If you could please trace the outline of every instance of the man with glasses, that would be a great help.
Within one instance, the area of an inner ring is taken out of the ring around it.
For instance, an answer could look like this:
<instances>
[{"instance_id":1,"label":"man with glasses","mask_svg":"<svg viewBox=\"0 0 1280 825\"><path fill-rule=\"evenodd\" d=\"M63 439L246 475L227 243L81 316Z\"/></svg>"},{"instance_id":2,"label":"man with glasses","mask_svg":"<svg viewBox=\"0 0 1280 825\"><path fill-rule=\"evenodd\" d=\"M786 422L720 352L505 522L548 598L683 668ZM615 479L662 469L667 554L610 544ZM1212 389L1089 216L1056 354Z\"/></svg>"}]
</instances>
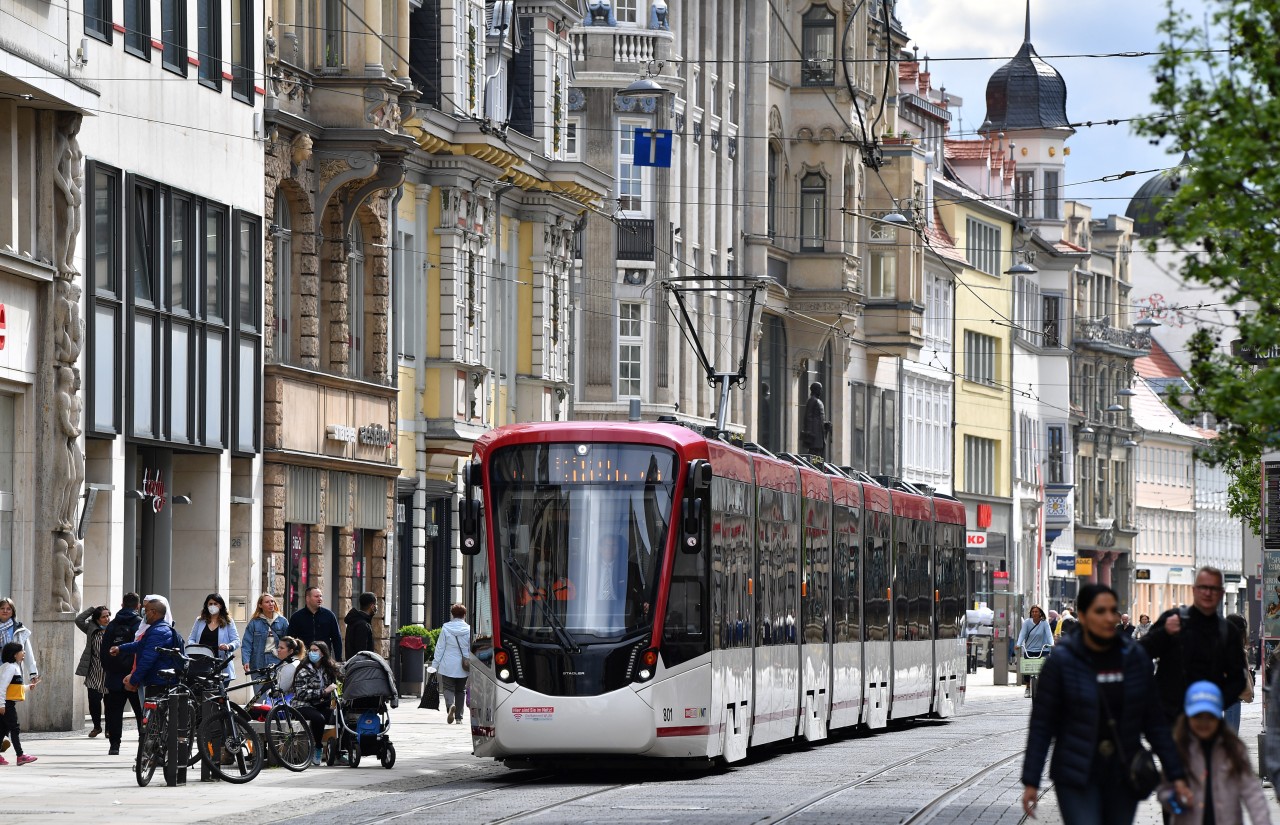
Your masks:
<instances>
[{"instance_id":1,"label":"man with glasses","mask_svg":"<svg viewBox=\"0 0 1280 825\"><path fill-rule=\"evenodd\" d=\"M1192 606L1171 609L1163 613L1140 640L1150 656L1159 661L1156 680L1163 709L1172 723L1182 713L1184 696L1189 685L1198 681L1211 681L1219 687L1223 696L1239 696L1245 688L1245 655L1239 631L1219 613L1224 593L1222 571L1206 565L1197 571Z\"/></svg>"}]
</instances>

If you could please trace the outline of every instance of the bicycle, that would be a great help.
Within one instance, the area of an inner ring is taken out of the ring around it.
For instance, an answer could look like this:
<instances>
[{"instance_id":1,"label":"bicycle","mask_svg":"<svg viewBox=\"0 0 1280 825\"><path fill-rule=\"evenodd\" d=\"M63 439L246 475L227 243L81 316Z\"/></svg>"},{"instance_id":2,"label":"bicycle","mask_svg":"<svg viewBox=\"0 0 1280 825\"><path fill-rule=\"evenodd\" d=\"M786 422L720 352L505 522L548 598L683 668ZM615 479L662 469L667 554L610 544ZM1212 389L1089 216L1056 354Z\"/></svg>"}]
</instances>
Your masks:
<instances>
[{"instance_id":1,"label":"bicycle","mask_svg":"<svg viewBox=\"0 0 1280 825\"><path fill-rule=\"evenodd\" d=\"M251 676L257 674L262 677L233 686L229 689L267 685L267 690L257 696L252 707L262 724L267 747L277 762L290 771L301 772L311 765L314 743L307 720L298 710L288 702L285 693L278 684L278 672L288 662L280 660L277 664L249 672Z\"/></svg>"},{"instance_id":2,"label":"bicycle","mask_svg":"<svg viewBox=\"0 0 1280 825\"><path fill-rule=\"evenodd\" d=\"M1034 654L1023 648L1018 664L1019 676L1029 676L1029 690L1033 702L1037 692L1039 675L1050 652L1051 648L1045 648Z\"/></svg>"}]
</instances>

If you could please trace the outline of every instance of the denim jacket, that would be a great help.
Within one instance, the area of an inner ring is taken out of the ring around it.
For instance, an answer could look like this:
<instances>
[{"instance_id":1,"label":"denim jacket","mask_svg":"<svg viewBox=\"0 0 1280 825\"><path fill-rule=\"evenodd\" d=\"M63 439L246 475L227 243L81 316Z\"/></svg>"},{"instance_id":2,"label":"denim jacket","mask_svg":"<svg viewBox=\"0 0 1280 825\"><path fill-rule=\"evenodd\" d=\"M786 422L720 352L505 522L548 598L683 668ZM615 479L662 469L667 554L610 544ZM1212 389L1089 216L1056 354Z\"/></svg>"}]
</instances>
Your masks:
<instances>
[{"instance_id":1,"label":"denim jacket","mask_svg":"<svg viewBox=\"0 0 1280 825\"><path fill-rule=\"evenodd\" d=\"M274 649L277 642L287 635L288 619L278 612L270 623L263 617L254 618L248 622L243 636L242 663L246 670L262 668L277 663Z\"/></svg>"}]
</instances>

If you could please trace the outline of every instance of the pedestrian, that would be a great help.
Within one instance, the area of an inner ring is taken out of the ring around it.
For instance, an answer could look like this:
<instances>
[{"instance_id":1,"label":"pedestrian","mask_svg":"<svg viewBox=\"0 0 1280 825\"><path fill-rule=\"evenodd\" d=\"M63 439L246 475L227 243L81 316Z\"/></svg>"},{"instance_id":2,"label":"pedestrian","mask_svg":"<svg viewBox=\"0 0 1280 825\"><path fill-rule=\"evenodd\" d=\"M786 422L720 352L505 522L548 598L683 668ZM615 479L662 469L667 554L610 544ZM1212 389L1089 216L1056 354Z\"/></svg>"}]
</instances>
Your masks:
<instances>
[{"instance_id":1,"label":"pedestrian","mask_svg":"<svg viewBox=\"0 0 1280 825\"><path fill-rule=\"evenodd\" d=\"M1054 645L1053 635L1042 608L1037 605L1030 608L1028 618L1023 621L1014 649L1032 657L1040 657L1048 654ZM1030 676L1023 676L1024 692L1024 698L1030 698Z\"/></svg>"},{"instance_id":2,"label":"pedestrian","mask_svg":"<svg viewBox=\"0 0 1280 825\"><path fill-rule=\"evenodd\" d=\"M375 594L368 592L360 593L358 601L359 607L351 609L345 617L346 631L345 653L348 658L361 651L374 651L374 636L372 622L372 618L377 609L377 598Z\"/></svg>"},{"instance_id":3,"label":"pedestrian","mask_svg":"<svg viewBox=\"0 0 1280 825\"><path fill-rule=\"evenodd\" d=\"M1236 734L1223 724L1223 697L1217 685L1207 680L1190 685L1185 698L1185 714L1174 727L1174 741L1187 772L1192 799L1182 812L1170 817L1173 825L1199 825L1210 822L1220 825L1242 825L1241 807L1247 808L1252 825L1270 825L1271 820L1260 780L1253 771L1246 748Z\"/></svg>"},{"instance_id":4,"label":"pedestrian","mask_svg":"<svg viewBox=\"0 0 1280 825\"><path fill-rule=\"evenodd\" d=\"M343 649L341 636L337 619L334 613L323 605L323 594L319 586L310 586L305 593L305 606L296 611L290 618L287 630L288 635L298 638L309 647L313 642L320 641L325 642L335 661L341 661Z\"/></svg>"},{"instance_id":5,"label":"pedestrian","mask_svg":"<svg viewBox=\"0 0 1280 825\"><path fill-rule=\"evenodd\" d=\"M1223 715L1223 720L1232 733L1238 734L1240 725L1241 711L1241 703L1251 703L1254 699L1254 683L1253 676L1248 664L1249 659L1248 654L1250 646L1246 619L1241 614L1229 614L1225 619L1234 626L1241 638L1245 656L1244 679L1245 686L1243 690L1235 700L1226 705Z\"/></svg>"},{"instance_id":6,"label":"pedestrian","mask_svg":"<svg viewBox=\"0 0 1280 825\"><path fill-rule=\"evenodd\" d=\"M1088 583L1081 588L1077 598L1081 630L1063 635L1041 673L1036 697L1033 703L1021 780L1024 786L1023 807L1027 815L1034 818L1042 772L1051 744L1054 752L1049 774L1053 781L1064 825L1119 825L1133 822L1139 798L1129 782L1129 763L1140 748L1142 735L1151 742L1169 779L1182 799L1191 799L1168 723L1157 704L1149 699L1153 689L1151 660L1140 646L1117 632L1117 594L1108 586Z\"/></svg>"},{"instance_id":7,"label":"pedestrian","mask_svg":"<svg viewBox=\"0 0 1280 825\"><path fill-rule=\"evenodd\" d=\"M1126 613L1121 615L1118 630L1130 638L1133 638L1136 628L1134 624L1130 620L1130 615Z\"/></svg>"},{"instance_id":8,"label":"pedestrian","mask_svg":"<svg viewBox=\"0 0 1280 825\"><path fill-rule=\"evenodd\" d=\"M1150 631L1151 625L1150 617L1146 614L1140 614L1138 623L1135 626L1133 637L1136 640L1140 640Z\"/></svg>"},{"instance_id":9,"label":"pedestrian","mask_svg":"<svg viewBox=\"0 0 1280 825\"><path fill-rule=\"evenodd\" d=\"M288 620L282 614L277 612L277 601L271 593L262 593L258 599L255 610L246 626L242 640L242 664L246 672L260 670L275 664L278 660L275 654L279 643L287 634Z\"/></svg>"},{"instance_id":10,"label":"pedestrian","mask_svg":"<svg viewBox=\"0 0 1280 825\"><path fill-rule=\"evenodd\" d=\"M13 601L8 597L0 599L0 645L17 642L23 646L24 654L21 665L24 686L28 689L36 687L41 682L31 641L31 632L16 617L16 607Z\"/></svg>"},{"instance_id":11,"label":"pedestrian","mask_svg":"<svg viewBox=\"0 0 1280 825\"><path fill-rule=\"evenodd\" d=\"M1059 616L1059 620L1054 633L1055 639L1060 639L1065 633L1069 633L1074 629L1077 624L1077 620L1069 608L1064 607Z\"/></svg>"},{"instance_id":12,"label":"pedestrian","mask_svg":"<svg viewBox=\"0 0 1280 825\"><path fill-rule=\"evenodd\" d=\"M113 617L108 606L91 607L80 613L75 619L77 627L88 636L75 673L84 679L88 695L88 702L93 726L88 738L94 738L102 734L102 716L103 700L106 689L106 679L101 658L101 644L105 629L110 623Z\"/></svg>"},{"instance_id":13,"label":"pedestrian","mask_svg":"<svg viewBox=\"0 0 1280 825\"><path fill-rule=\"evenodd\" d=\"M465 699L471 652L469 625L464 621L468 611L465 606L459 603L451 607L452 619L443 626L436 642L431 672L438 672L442 679L442 691L447 708L447 723L462 723L465 710Z\"/></svg>"},{"instance_id":14,"label":"pedestrian","mask_svg":"<svg viewBox=\"0 0 1280 825\"><path fill-rule=\"evenodd\" d=\"M332 658L328 644L322 640L309 644L307 657L297 669L294 676L293 685L295 695L294 705L309 723L315 748L313 756L313 765L320 765L322 758L322 744L325 727L334 721L333 695L341 678L340 668Z\"/></svg>"},{"instance_id":15,"label":"pedestrian","mask_svg":"<svg viewBox=\"0 0 1280 825\"><path fill-rule=\"evenodd\" d=\"M275 655L283 664L276 675L276 682L280 690L287 695L292 691L296 673L299 663L299 657L303 649L301 641L293 637L285 636L277 643Z\"/></svg>"},{"instance_id":16,"label":"pedestrian","mask_svg":"<svg viewBox=\"0 0 1280 825\"><path fill-rule=\"evenodd\" d=\"M1238 630L1218 612L1224 593L1222 571L1212 567L1202 567L1196 574L1192 606L1173 609L1162 613L1140 642L1152 658L1159 662L1156 677L1160 700L1171 724L1181 715L1187 688L1194 682L1210 681L1217 685L1223 696L1238 697L1244 692L1246 666L1243 643Z\"/></svg>"},{"instance_id":17,"label":"pedestrian","mask_svg":"<svg viewBox=\"0 0 1280 825\"><path fill-rule=\"evenodd\" d=\"M134 659L133 655L113 656L108 653L112 648L135 640L142 620L139 610L141 599L137 593L129 592L122 598L121 607L104 630L100 646L100 656L106 690L104 705L106 734L109 744L109 755L119 755L122 735L124 706L127 702L131 706L140 730L142 717L142 707L136 692L125 690L122 679L133 669Z\"/></svg>"},{"instance_id":18,"label":"pedestrian","mask_svg":"<svg viewBox=\"0 0 1280 825\"><path fill-rule=\"evenodd\" d=\"M25 754L20 741L20 727L17 709L17 703L25 700L26 686L22 680L23 662L26 657L26 651L22 642L10 641L4 645L0 653L0 693L4 698L3 705L0 709L0 738L7 737L12 745L16 758L16 765L23 765L36 761L37 757ZM8 761L0 755L0 766L9 765Z\"/></svg>"},{"instance_id":19,"label":"pedestrian","mask_svg":"<svg viewBox=\"0 0 1280 825\"><path fill-rule=\"evenodd\" d=\"M149 595L144 602L144 620L140 627L140 635L137 640L110 648L108 652L111 656L134 654L135 659L134 671L123 678L124 690L135 690L152 686L166 686L174 682L174 678L162 674L169 659L161 652L161 648L179 648L183 646L182 637L173 627L170 618L170 609L167 600L157 596Z\"/></svg>"},{"instance_id":20,"label":"pedestrian","mask_svg":"<svg viewBox=\"0 0 1280 825\"><path fill-rule=\"evenodd\" d=\"M199 645L223 654L237 650L240 646L240 638L236 624L227 611L225 601L219 593L209 593L205 600L204 607L195 622L187 639L188 645ZM223 672L223 681L229 683L234 677L234 665L232 660L227 662Z\"/></svg>"}]
</instances>

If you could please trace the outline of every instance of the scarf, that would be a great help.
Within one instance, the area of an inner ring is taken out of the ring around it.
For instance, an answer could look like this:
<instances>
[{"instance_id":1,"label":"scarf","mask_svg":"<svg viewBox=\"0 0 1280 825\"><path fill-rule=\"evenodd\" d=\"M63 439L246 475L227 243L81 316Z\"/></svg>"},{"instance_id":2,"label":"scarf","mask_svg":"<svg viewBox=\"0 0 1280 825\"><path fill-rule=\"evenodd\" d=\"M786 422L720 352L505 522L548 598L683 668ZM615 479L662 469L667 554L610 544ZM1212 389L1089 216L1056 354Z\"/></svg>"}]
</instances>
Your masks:
<instances>
[{"instance_id":1,"label":"scarf","mask_svg":"<svg viewBox=\"0 0 1280 825\"><path fill-rule=\"evenodd\" d=\"M7 644L13 641L14 635L19 624L14 617L0 624L0 646Z\"/></svg>"},{"instance_id":2,"label":"scarf","mask_svg":"<svg viewBox=\"0 0 1280 825\"><path fill-rule=\"evenodd\" d=\"M165 597L158 595L147 595L143 601L144 606L149 601L155 600L159 601L164 605L165 611L162 619L162 623L172 626L173 622L170 604ZM144 636L150 625L145 619L145 612L144 619L140 625L137 633L135 637L135 641L139 640Z\"/></svg>"}]
</instances>

